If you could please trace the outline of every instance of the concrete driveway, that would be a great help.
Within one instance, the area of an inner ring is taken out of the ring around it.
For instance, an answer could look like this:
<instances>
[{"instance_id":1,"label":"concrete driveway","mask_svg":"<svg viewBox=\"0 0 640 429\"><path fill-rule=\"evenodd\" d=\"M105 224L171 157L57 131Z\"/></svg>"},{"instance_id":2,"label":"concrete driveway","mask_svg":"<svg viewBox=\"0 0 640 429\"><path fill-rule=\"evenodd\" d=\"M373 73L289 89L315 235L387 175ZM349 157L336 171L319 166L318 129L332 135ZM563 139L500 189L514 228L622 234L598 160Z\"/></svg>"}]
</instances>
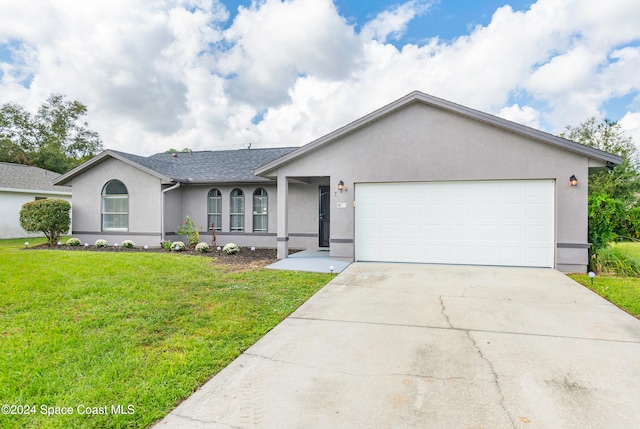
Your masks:
<instances>
[{"instance_id":1,"label":"concrete driveway","mask_svg":"<svg viewBox=\"0 0 640 429\"><path fill-rule=\"evenodd\" d=\"M158 428L493 428L640 428L640 322L555 270L545 269L355 263L159 423Z\"/></svg>"}]
</instances>

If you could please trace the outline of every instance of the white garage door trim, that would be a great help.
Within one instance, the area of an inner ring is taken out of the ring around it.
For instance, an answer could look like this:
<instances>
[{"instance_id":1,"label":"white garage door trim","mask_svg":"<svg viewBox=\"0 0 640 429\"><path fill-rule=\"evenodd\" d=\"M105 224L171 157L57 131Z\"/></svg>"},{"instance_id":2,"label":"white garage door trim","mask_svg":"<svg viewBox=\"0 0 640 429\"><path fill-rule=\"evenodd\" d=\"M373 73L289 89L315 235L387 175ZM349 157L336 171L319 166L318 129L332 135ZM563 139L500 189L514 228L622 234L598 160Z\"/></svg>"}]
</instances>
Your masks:
<instances>
[{"instance_id":1,"label":"white garage door trim","mask_svg":"<svg viewBox=\"0 0 640 429\"><path fill-rule=\"evenodd\" d=\"M360 261L405 262L508 266L554 267L555 253L555 184L554 180L510 180L505 181L413 182L387 183L359 183L355 185L355 260Z\"/></svg>"}]
</instances>

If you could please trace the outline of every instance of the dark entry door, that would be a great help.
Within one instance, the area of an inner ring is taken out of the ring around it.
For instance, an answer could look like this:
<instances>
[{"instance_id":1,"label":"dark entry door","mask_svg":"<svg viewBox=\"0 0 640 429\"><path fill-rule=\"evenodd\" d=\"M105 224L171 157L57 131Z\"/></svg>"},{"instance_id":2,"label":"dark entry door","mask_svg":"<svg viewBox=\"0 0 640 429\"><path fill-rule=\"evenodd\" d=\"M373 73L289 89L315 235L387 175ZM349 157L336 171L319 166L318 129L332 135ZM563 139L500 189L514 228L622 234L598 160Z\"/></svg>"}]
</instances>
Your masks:
<instances>
[{"instance_id":1,"label":"dark entry door","mask_svg":"<svg viewBox=\"0 0 640 429\"><path fill-rule=\"evenodd\" d=\"M319 189L319 247L329 247L330 231L330 201L329 186L320 186Z\"/></svg>"}]
</instances>

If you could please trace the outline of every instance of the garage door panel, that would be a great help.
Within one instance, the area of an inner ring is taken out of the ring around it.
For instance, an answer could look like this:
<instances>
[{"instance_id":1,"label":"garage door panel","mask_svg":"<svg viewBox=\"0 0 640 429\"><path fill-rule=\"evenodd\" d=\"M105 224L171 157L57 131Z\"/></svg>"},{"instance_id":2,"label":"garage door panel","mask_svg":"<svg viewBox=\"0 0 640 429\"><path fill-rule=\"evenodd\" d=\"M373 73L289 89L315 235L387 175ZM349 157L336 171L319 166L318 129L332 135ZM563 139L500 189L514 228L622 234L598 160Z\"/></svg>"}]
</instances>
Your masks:
<instances>
[{"instance_id":1,"label":"garage door panel","mask_svg":"<svg viewBox=\"0 0 640 429\"><path fill-rule=\"evenodd\" d=\"M448 231L447 230L446 226L440 223L441 224L433 224L425 225L425 229L426 233L424 237L432 241L441 240L445 240Z\"/></svg>"},{"instance_id":2,"label":"garage door panel","mask_svg":"<svg viewBox=\"0 0 640 429\"><path fill-rule=\"evenodd\" d=\"M474 231L474 239L480 241L486 242L490 242L495 239L496 229L494 225L478 225Z\"/></svg>"},{"instance_id":3,"label":"garage door panel","mask_svg":"<svg viewBox=\"0 0 640 429\"><path fill-rule=\"evenodd\" d=\"M532 266L552 267L554 263L554 181L512 181L356 184L356 229L355 244L357 260L383 261Z\"/></svg>"},{"instance_id":4,"label":"garage door panel","mask_svg":"<svg viewBox=\"0 0 640 429\"><path fill-rule=\"evenodd\" d=\"M451 228L450 236L452 241L457 241L466 242L472 234L471 228L465 224L458 224Z\"/></svg>"},{"instance_id":5,"label":"garage door panel","mask_svg":"<svg viewBox=\"0 0 640 429\"><path fill-rule=\"evenodd\" d=\"M496 215L496 208L494 205L479 203L475 208L476 220L491 220L495 219ZM484 198L483 201L487 201Z\"/></svg>"}]
</instances>

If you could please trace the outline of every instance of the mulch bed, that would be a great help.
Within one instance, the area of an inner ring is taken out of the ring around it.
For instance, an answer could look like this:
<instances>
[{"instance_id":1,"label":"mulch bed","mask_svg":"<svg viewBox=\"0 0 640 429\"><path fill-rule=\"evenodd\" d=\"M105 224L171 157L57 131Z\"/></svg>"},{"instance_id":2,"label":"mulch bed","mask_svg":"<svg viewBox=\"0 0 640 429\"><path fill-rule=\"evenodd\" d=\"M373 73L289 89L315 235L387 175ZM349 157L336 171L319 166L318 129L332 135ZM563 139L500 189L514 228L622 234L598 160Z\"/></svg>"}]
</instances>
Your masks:
<instances>
[{"instance_id":1,"label":"mulch bed","mask_svg":"<svg viewBox=\"0 0 640 429\"><path fill-rule=\"evenodd\" d=\"M41 244L24 250L57 250L90 252L115 252L120 253L143 252L167 253L208 257L212 258L213 263L226 265L235 271L263 267L277 261L277 250L272 248L257 248L254 250L248 247L241 247L237 254L226 254L225 252L214 250L202 253L192 249L186 249L180 252L168 251L159 247L153 247L146 249L139 247L131 249L120 247L115 247L111 245L105 248L99 248L95 246L69 246L65 245L55 246L51 246L47 244ZM290 249L289 254L296 253L302 249Z\"/></svg>"}]
</instances>

